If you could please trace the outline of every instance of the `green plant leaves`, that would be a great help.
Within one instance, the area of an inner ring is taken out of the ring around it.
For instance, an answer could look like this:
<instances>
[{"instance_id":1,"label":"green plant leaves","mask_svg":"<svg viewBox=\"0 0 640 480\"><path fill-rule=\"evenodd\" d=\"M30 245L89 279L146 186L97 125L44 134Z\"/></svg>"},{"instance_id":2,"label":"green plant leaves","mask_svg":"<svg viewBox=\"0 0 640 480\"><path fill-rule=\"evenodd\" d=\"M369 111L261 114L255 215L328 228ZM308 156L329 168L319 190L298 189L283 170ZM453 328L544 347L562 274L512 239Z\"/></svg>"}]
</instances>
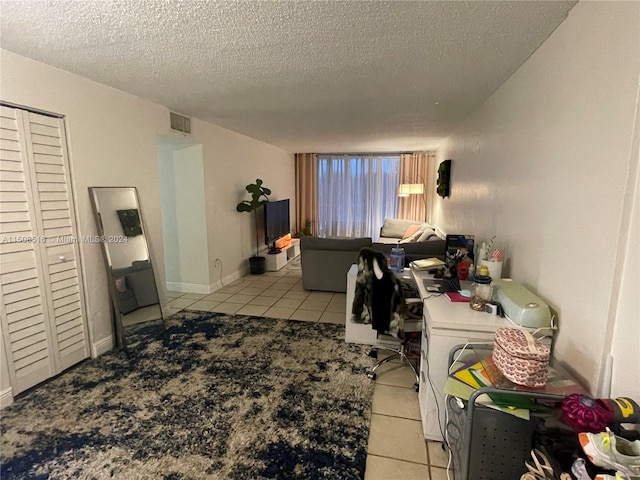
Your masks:
<instances>
[{"instance_id":1,"label":"green plant leaves","mask_svg":"<svg viewBox=\"0 0 640 480\"><path fill-rule=\"evenodd\" d=\"M245 188L247 192L251 194L251 200L244 200L236 205L236 210L239 212L245 212L249 213L257 209L269 201L267 196L271 194L271 189L262 186L264 182L260 179L256 179L256 183L247 185Z\"/></svg>"},{"instance_id":2,"label":"green plant leaves","mask_svg":"<svg viewBox=\"0 0 640 480\"><path fill-rule=\"evenodd\" d=\"M259 255L258 222L256 209L269 202L268 195L272 194L270 189L262 186L264 182L260 179L256 179L256 183L247 185L245 188L247 192L251 194L251 200L244 200L236 205L236 210L239 212L246 212L248 213L255 212L254 218L255 220L256 242L256 257L260 256Z\"/></svg>"}]
</instances>

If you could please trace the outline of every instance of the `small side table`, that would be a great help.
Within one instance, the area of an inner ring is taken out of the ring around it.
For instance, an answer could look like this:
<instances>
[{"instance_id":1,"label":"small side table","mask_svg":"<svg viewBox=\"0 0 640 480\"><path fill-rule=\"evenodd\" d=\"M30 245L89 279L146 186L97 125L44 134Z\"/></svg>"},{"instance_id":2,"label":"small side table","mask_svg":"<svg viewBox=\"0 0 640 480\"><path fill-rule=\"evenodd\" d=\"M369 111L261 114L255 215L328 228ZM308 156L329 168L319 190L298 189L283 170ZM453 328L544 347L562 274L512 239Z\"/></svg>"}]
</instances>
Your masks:
<instances>
[{"instance_id":1,"label":"small side table","mask_svg":"<svg viewBox=\"0 0 640 480\"><path fill-rule=\"evenodd\" d=\"M454 476L454 480L487 480L519 478L526 470L523 464L529 457L536 424L555 415L551 413L539 413L531 412L529 421L482 405L477 400L483 395L496 393L518 397L522 397L553 404L561 402L564 397L571 393L587 393L566 373L554 365L554 369L565 379L562 387L530 389L516 385L505 379L500 379L499 383L503 388L483 387L475 390L466 403L450 395L446 400L447 420L445 427L447 439L452 452ZM488 344L481 347L474 346L473 359L479 360L491 352L492 344ZM449 366L453 365L455 356L465 346L459 345L451 350L449 357Z\"/></svg>"}]
</instances>

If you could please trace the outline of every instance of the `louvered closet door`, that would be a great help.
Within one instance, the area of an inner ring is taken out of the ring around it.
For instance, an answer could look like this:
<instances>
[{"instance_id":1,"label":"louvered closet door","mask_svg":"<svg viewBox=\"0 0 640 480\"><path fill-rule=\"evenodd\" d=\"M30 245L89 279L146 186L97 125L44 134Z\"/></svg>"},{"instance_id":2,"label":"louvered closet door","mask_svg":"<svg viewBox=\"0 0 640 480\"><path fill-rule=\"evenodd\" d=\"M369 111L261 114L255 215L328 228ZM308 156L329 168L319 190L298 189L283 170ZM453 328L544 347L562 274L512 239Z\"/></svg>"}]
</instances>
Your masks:
<instances>
[{"instance_id":1,"label":"louvered closet door","mask_svg":"<svg viewBox=\"0 0 640 480\"><path fill-rule=\"evenodd\" d=\"M40 261L42 244L29 240L37 235L34 204L30 185L25 134L22 125L22 113L14 109L0 107L0 282L2 317L2 340L5 345L12 389L14 395L54 375L56 370L52 333L48 307L45 300L44 277Z\"/></svg>"},{"instance_id":2,"label":"louvered closet door","mask_svg":"<svg viewBox=\"0 0 640 480\"><path fill-rule=\"evenodd\" d=\"M50 316L54 338L54 350L59 371L65 369L83 359L88 357L88 337L85 324L82 285L80 278L77 229L75 228L74 211L69 179L68 160L63 120L29 112L24 112L24 126L27 137L27 147L33 166L30 170L35 206L37 212L38 232L44 237L42 262Z\"/></svg>"},{"instance_id":3,"label":"louvered closet door","mask_svg":"<svg viewBox=\"0 0 640 480\"><path fill-rule=\"evenodd\" d=\"M77 238L73 212L73 203L69 183L68 165L64 127L61 119L54 118L19 110L4 109L2 114L14 112L18 133L23 139L19 144L25 148L22 158L23 176L26 187L27 209L32 235L37 236L39 241L30 245L36 260L36 271L39 267L38 288L40 295L36 297L35 291L29 293L29 302L40 301L45 326L43 330L48 346L47 350L49 363L55 374L89 356L88 341L84 312L82 285L79 270ZM19 347L12 338L4 344L13 357L15 365ZM9 309L25 307L21 296L13 308L5 301L7 312L7 331L11 331L9 323ZM24 389L12 385L14 394ZM29 382L19 382L16 367L16 381L20 386ZM32 385L42 380L32 376ZM3 297L8 297L3 281ZM5 222L3 217L2 221L3 235Z\"/></svg>"}]
</instances>

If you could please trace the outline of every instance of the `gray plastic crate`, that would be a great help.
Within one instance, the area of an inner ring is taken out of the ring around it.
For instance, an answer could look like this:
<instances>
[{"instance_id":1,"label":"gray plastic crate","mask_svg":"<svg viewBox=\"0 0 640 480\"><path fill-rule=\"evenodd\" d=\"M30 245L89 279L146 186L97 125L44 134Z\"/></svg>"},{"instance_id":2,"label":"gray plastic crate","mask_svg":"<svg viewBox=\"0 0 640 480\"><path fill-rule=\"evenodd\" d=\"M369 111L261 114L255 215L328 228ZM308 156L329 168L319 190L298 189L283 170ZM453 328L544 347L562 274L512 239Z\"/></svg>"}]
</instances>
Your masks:
<instances>
[{"instance_id":1,"label":"gray plastic crate","mask_svg":"<svg viewBox=\"0 0 640 480\"><path fill-rule=\"evenodd\" d=\"M448 443L452 451L454 480L501 480L519 479L521 475L527 471L524 463L529 457L532 446L533 436L537 423L547 416L531 413L531 420L524 420L509 414L486 407L477 403L477 399L485 393L501 393L541 400L560 401L564 396L531 391L511 390L507 391L489 387L484 387L474 391L468 402L462 402L462 408L457 398L449 396L446 401L447 421L445 426ZM451 350L449 357L449 366L453 363L456 353L466 346L458 345Z\"/></svg>"},{"instance_id":2,"label":"gray plastic crate","mask_svg":"<svg viewBox=\"0 0 640 480\"><path fill-rule=\"evenodd\" d=\"M471 421L470 432L466 432L466 424L469 420L467 416L468 405L461 409L454 397L449 397L447 404L448 421L446 426L449 443L452 449L455 480L482 480L517 479L527 471L524 464L532 447L532 439L536 421L523 420L508 414L485 407L476 405ZM465 443L465 437L471 439Z\"/></svg>"}]
</instances>

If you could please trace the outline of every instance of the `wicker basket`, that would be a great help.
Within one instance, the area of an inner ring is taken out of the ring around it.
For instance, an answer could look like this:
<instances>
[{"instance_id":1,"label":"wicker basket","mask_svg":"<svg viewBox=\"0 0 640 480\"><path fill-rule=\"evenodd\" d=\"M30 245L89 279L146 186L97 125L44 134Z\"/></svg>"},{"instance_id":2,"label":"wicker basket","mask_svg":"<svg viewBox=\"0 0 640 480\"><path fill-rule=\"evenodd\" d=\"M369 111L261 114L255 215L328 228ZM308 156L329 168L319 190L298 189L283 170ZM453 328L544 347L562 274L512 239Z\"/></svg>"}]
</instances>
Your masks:
<instances>
[{"instance_id":1,"label":"wicker basket","mask_svg":"<svg viewBox=\"0 0 640 480\"><path fill-rule=\"evenodd\" d=\"M547 382L547 373L550 354L549 347L538 342L528 331L516 328L499 328L495 334L493 355L493 361L503 375L509 380L517 384L532 387L543 387Z\"/></svg>"}]
</instances>

